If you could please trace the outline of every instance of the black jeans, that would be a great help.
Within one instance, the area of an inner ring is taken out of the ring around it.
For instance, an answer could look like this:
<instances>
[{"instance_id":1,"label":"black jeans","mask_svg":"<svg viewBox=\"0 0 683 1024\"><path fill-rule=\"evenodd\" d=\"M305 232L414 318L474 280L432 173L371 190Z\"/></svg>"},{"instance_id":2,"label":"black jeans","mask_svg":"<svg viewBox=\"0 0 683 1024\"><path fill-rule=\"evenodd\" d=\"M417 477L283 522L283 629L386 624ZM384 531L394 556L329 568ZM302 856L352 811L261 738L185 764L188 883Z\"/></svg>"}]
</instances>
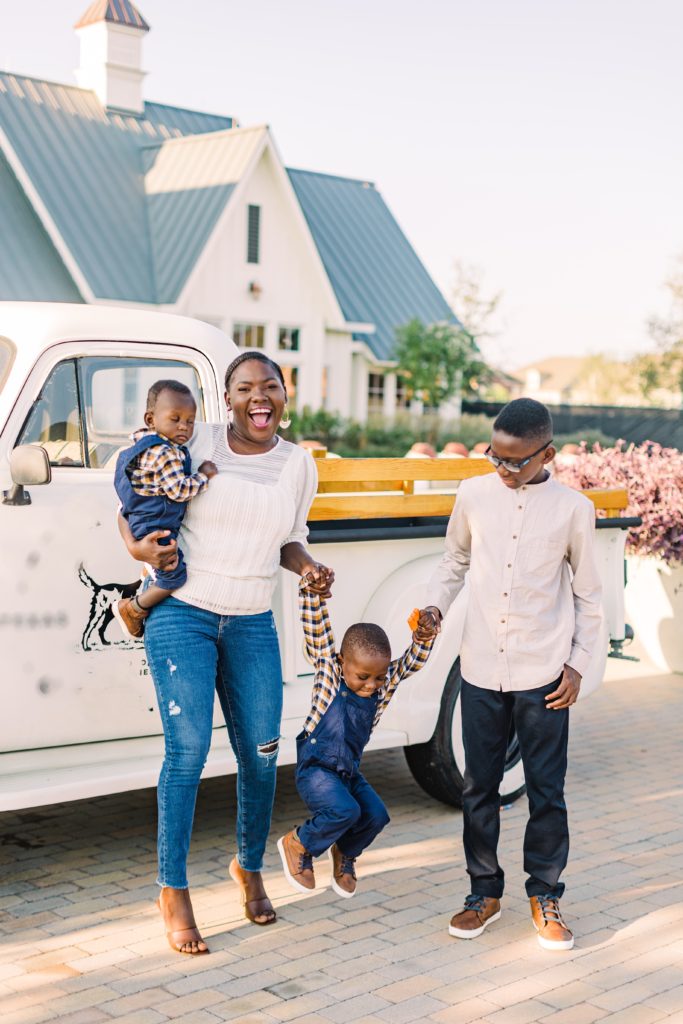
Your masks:
<instances>
[{"instance_id":1,"label":"black jeans","mask_svg":"<svg viewBox=\"0 0 683 1024\"><path fill-rule=\"evenodd\" d=\"M504 873L498 862L497 850L500 828L500 784L503 777L510 725L514 721L523 762L530 812L524 839L524 868L528 875L526 889L528 897L549 894L559 899L565 888L558 880L567 862L569 838L564 790L567 756L569 709L549 710L545 705L545 696L557 687L559 680L540 688L525 691L503 692L476 687L463 680L461 694L463 736L466 764L463 799L464 821L463 838L471 891L478 895L501 898L504 888Z\"/></svg>"}]
</instances>

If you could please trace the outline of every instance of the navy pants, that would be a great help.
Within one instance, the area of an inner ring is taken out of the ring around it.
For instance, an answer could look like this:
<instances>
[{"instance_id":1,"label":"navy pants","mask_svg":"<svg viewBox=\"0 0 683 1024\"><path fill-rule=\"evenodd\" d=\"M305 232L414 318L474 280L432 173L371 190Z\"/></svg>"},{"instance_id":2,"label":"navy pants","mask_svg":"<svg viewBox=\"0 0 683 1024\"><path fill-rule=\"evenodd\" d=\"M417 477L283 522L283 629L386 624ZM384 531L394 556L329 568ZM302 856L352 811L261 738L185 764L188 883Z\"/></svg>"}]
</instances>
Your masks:
<instances>
[{"instance_id":1,"label":"navy pants","mask_svg":"<svg viewBox=\"0 0 683 1024\"><path fill-rule=\"evenodd\" d=\"M546 686L526 691L502 692L474 686L463 680L461 692L462 722L466 764L463 797L463 842L472 892L477 895L500 898L504 888L504 873L498 862L497 851L500 827L500 784L503 778L510 726L514 722L522 756L530 811L524 839L524 869L527 873L526 889L528 897L548 894L560 899L565 886L558 881L568 859L569 837L564 791L567 757L569 709L551 710L546 707L545 696L557 688L559 679Z\"/></svg>"},{"instance_id":2,"label":"navy pants","mask_svg":"<svg viewBox=\"0 0 683 1024\"><path fill-rule=\"evenodd\" d=\"M319 856L335 843L344 855L356 858L366 849L389 822L389 815L383 802L372 787L359 772L349 776L318 765L309 765L297 771L296 781L298 792L310 810L311 816L297 831L300 842L313 856Z\"/></svg>"}]
</instances>

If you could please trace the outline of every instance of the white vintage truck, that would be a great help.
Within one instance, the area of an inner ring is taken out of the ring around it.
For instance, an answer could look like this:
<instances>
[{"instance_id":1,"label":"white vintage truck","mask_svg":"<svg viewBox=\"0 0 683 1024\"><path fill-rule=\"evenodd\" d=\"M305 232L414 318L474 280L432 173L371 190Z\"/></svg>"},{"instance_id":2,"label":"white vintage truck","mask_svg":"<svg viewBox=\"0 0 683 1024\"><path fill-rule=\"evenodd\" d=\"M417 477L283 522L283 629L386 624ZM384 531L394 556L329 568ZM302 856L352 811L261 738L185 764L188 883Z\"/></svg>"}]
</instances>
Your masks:
<instances>
[{"instance_id":1,"label":"white vintage truck","mask_svg":"<svg viewBox=\"0 0 683 1024\"><path fill-rule=\"evenodd\" d=\"M0 303L0 702L0 810L20 809L156 785L162 754L161 726L143 644L124 638L112 616L111 602L136 590L138 571L118 535L113 478L115 456L141 421L147 389L159 377L178 377L194 389L200 417L214 422L225 419L222 382L226 366L238 351L226 334L204 323L167 314L114 307L37 303ZM337 635L353 620L373 620L386 626L396 655L409 642L408 613L425 602L425 584L440 555L457 479L491 469L485 460L319 460L320 491L310 514L310 543L317 558L336 569L337 580L330 608ZM459 652L467 588L444 620L443 631L426 669L404 682L372 739L371 748L403 746L414 777L430 795L458 806L464 767L459 714ZM598 519L597 546L604 586L605 628L600 648L582 684L583 698L600 684L609 650L618 655L624 640L623 571L626 493L605 491L589 494L607 517ZM275 602L285 681L280 764L295 762L295 740L309 703L312 668L304 658L297 608L295 577L283 571ZM237 769L219 711L205 775L231 774ZM502 798L507 802L523 792L524 781L517 743L511 734ZM430 491L416 493L415 480L432 480Z\"/></svg>"}]
</instances>

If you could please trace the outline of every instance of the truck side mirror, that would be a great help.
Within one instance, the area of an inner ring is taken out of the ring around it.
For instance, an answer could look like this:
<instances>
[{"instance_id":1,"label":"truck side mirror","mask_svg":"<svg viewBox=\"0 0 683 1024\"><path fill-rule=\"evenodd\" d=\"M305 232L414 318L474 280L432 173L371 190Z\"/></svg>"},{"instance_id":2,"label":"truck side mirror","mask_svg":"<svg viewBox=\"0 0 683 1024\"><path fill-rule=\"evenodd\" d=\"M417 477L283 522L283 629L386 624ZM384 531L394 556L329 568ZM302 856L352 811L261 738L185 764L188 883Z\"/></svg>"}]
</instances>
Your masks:
<instances>
[{"instance_id":1,"label":"truck side mirror","mask_svg":"<svg viewBox=\"0 0 683 1024\"><path fill-rule=\"evenodd\" d=\"M3 504L18 506L23 506L32 503L29 493L23 489L25 485L33 486L46 484L51 481L51 467L48 454L45 448L37 444L20 445L11 451L9 459L10 472L14 486L8 491L3 492Z\"/></svg>"}]
</instances>

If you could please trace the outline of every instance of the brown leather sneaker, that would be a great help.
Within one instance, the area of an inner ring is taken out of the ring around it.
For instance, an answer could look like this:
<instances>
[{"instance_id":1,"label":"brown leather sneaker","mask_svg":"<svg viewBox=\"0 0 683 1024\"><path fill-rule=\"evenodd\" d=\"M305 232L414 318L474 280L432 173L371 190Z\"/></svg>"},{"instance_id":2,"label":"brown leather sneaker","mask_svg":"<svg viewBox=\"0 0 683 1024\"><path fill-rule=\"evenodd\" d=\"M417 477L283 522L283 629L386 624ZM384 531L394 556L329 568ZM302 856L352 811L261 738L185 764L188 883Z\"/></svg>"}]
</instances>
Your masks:
<instances>
[{"instance_id":1,"label":"brown leather sneaker","mask_svg":"<svg viewBox=\"0 0 683 1024\"><path fill-rule=\"evenodd\" d=\"M334 843L328 852L332 865L332 872L331 885L334 892L341 897L347 899L355 896L356 888L355 859L344 855Z\"/></svg>"},{"instance_id":2,"label":"brown leather sneaker","mask_svg":"<svg viewBox=\"0 0 683 1024\"><path fill-rule=\"evenodd\" d=\"M315 878L312 863L312 856L299 841L293 829L276 842L279 850L285 875L290 885L297 891L308 894L315 890Z\"/></svg>"},{"instance_id":3,"label":"brown leather sneaker","mask_svg":"<svg viewBox=\"0 0 683 1024\"><path fill-rule=\"evenodd\" d=\"M463 910L452 918L449 927L449 935L463 939L473 939L481 935L489 924L499 919L501 915L500 902L497 898L480 896L471 893L465 898Z\"/></svg>"},{"instance_id":4,"label":"brown leather sneaker","mask_svg":"<svg viewBox=\"0 0 683 1024\"><path fill-rule=\"evenodd\" d=\"M141 638L144 633L144 621L149 616L149 611L139 612L133 604L132 599L125 598L112 604L112 609L114 616L125 634L134 639Z\"/></svg>"},{"instance_id":5,"label":"brown leather sneaker","mask_svg":"<svg viewBox=\"0 0 683 1024\"><path fill-rule=\"evenodd\" d=\"M558 899L548 895L546 896L534 896L530 898L530 903L533 923L538 933L538 942L542 948L552 950L568 950L574 947L574 936L564 921L560 912Z\"/></svg>"}]
</instances>

